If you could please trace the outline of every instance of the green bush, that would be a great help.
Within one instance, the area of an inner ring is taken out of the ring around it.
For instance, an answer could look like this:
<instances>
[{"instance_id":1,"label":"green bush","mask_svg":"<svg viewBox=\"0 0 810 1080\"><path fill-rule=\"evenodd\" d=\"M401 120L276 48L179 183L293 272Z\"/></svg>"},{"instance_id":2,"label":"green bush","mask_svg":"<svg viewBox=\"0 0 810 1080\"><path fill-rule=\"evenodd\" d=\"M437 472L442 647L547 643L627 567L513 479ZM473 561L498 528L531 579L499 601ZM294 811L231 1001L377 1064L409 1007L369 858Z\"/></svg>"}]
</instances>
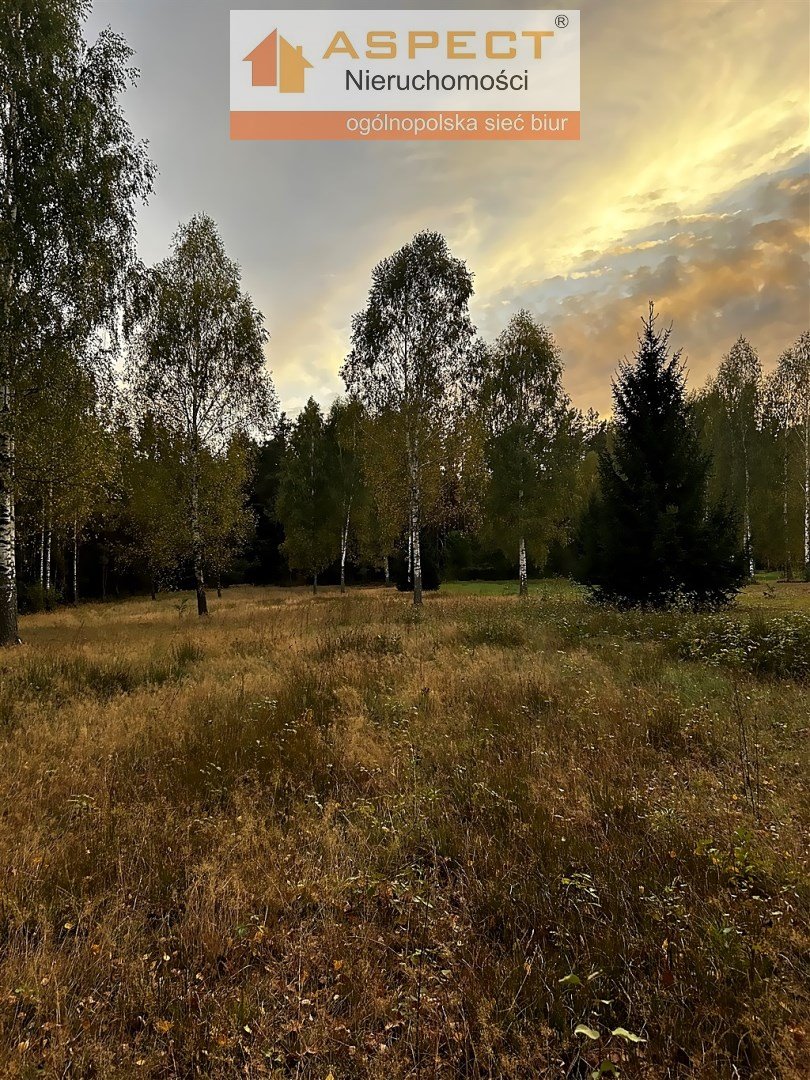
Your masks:
<instances>
[{"instance_id":1,"label":"green bush","mask_svg":"<svg viewBox=\"0 0 810 1080\"><path fill-rule=\"evenodd\" d=\"M756 675L805 679L810 675L810 617L797 613L767 619L758 615L746 623L728 619L706 621L696 626L692 624L679 640L679 654L683 659L703 661L710 664L735 666Z\"/></svg>"}]
</instances>

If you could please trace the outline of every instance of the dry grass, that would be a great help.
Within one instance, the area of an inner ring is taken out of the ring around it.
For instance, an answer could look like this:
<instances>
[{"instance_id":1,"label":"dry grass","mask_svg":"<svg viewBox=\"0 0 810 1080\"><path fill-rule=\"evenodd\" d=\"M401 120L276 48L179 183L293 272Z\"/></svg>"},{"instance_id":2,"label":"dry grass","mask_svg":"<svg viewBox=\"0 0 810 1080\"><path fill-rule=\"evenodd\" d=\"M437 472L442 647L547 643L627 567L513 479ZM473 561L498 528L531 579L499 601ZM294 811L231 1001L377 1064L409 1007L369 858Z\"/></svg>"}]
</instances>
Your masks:
<instances>
[{"instance_id":1,"label":"dry grass","mask_svg":"<svg viewBox=\"0 0 810 1080\"><path fill-rule=\"evenodd\" d=\"M93 607L24 619L25 647L1 656L0 1076L116 1079L125 1077L474 1078L587 1077L604 1062L604 1077L793 1077L808 1075L808 775L806 753L810 690L802 668L809 590L756 586L733 615L702 619L595 612L564 589L529 600L464 595L430 598L420 618L401 596L380 591L320 596L281 590L233 590L201 626L181 598Z\"/></svg>"}]
</instances>

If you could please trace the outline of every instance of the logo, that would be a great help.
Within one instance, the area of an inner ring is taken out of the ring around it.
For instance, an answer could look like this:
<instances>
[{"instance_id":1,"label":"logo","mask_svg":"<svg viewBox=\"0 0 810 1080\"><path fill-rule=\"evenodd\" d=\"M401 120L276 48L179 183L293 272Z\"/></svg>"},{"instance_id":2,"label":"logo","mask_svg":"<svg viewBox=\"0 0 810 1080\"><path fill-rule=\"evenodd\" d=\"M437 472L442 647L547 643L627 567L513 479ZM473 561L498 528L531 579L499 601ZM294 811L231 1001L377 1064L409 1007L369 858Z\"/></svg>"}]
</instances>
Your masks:
<instances>
[{"instance_id":1,"label":"logo","mask_svg":"<svg viewBox=\"0 0 810 1080\"><path fill-rule=\"evenodd\" d=\"M303 56L303 46L294 46L278 33L276 28L250 53L243 60L252 64L252 86L257 87L278 87L280 93L305 93L305 72L314 66Z\"/></svg>"},{"instance_id":2,"label":"logo","mask_svg":"<svg viewBox=\"0 0 810 1080\"><path fill-rule=\"evenodd\" d=\"M428 8L417 4L415 9L235 10L230 13L230 129L232 139L493 140L577 140L580 136L580 15L577 10L509 8L465 10Z\"/></svg>"}]
</instances>

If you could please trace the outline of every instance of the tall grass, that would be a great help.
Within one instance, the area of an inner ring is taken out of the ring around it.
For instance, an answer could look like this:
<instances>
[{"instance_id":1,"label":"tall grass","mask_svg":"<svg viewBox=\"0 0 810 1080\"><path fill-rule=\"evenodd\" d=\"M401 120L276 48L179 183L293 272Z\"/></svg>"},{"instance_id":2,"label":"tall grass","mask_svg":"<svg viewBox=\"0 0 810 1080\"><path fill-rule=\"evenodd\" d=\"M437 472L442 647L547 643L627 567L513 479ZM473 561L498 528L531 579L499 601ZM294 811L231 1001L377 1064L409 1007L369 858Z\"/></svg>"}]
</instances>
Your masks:
<instances>
[{"instance_id":1,"label":"tall grass","mask_svg":"<svg viewBox=\"0 0 810 1080\"><path fill-rule=\"evenodd\" d=\"M718 658L713 642L734 622L749 642L768 642L797 617L752 607L708 621L591 611L578 597L434 597L414 616L405 598L380 591L312 599L304 592L234 590L200 626L164 600L32 616L22 626L29 645L1 657L0 918L0 1075L12 1077L254 1077L347 1078L591 1076L656 1077L798 1077L808 1074L808 685L796 664L765 663L767 644Z\"/></svg>"}]
</instances>

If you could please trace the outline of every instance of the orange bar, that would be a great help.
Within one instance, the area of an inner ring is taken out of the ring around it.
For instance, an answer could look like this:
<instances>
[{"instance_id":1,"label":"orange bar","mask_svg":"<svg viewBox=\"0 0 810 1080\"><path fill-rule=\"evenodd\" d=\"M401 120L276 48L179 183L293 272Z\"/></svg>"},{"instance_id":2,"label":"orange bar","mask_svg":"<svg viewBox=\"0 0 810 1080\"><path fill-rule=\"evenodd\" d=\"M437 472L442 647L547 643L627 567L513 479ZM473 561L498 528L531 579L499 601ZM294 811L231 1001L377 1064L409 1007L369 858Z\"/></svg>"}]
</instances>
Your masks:
<instances>
[{"instance_id":1,"label":"orange bar","mask_svg":"<svg viewBox=\"0 0 810 1080\"><path fill-rule=\"evenodd\" d=\"M471 112L447 110L428 112L343 112L321 111L278 112L272 111L233 111L230 115L230 135L232 140L349 140L368 141L391 140L560 140L571 141L580 139L580 113L547 111L497 112Z\"/></svg>"}]
</instances>

